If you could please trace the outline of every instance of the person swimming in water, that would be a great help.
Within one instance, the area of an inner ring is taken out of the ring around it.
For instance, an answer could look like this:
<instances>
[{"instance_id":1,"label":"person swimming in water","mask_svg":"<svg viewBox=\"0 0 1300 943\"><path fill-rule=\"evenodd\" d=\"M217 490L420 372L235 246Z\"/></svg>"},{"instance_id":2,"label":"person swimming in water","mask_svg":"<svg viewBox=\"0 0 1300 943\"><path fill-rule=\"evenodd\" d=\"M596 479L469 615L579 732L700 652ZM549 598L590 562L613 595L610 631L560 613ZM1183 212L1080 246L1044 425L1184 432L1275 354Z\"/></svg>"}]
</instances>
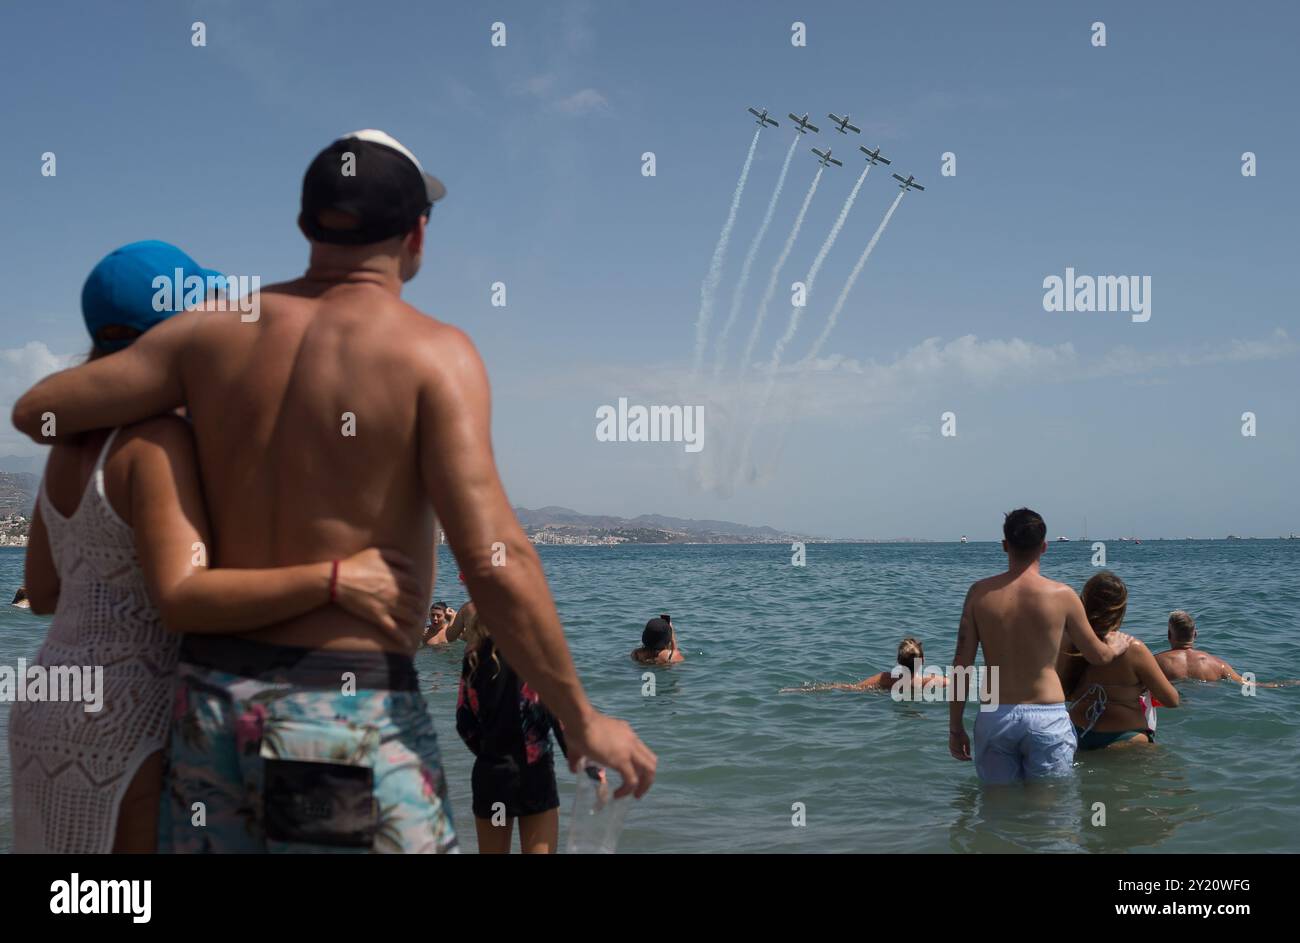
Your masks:
<instances>
[{"instance_id":1,"label":"person swimming in water","mask_svg":"<svg viewBox=\"0 0 1300 943\"><path fill-rule=\"evenodd\" d=\"M631 656L633 660L643 664L676 664L686 660L678 646L674 627L668 614L662 614L657 618L651 619L646 623L642 636L642 645L632 651Z\"/></svg>"},{"instance_id":2,"label":"person swimming in water","mask_svg":"<svg viewBox=\"0 0 1300 943\"><path fill-rule=\"evenodd\" d=\"M14 597L10 605L17 608L27 609L31 609L31 604L27 594L25 586L18 587Z\"/></svg>"},{"instance_id":3,"label":"person swimming in water","mask_svg":"<svg viewBox=\"0 0 1300 943\"><path fill-rule=\"evenodd\" d=\"M1165 707L1179 707L1179 695L1165 677L1152 653L1142 642L1134 639L1123 653L1105 665L1086 665L1073 645L1065 644L1057 663L1063 689L1069 693L1070 713L1080 751L1094 750L1125 742L1153 743L1155 738L1155 716L1152 695ZM1121 578L1109 571L1101 571L1088 580L1080 596L1089 623L1099 639L1104 642L1122 625L1127 609L1127 589Z\"/></svg>"},{"instance_id":4,"label":"person swimming in water","mask_svg":"<svg viewBox=\"0 0 1300 943\"><path fill-rule=\"evenodd\" d=\"M910 696L913 680L923 671L924 655L922 642L912 637L905 637L899 644L896 655L897 668L879 672L856 683L831 683L807 685L802 687L781 689L778 693L799 693L835 690L866 691L890 691L901 684L901 690ZM924 675L922 690L946 687L947 679L941 675Z\"/></svg>"},{"instance_id":5,"label":"person swimming in water","mask_svg":"<svg viewBox=\"0 0 1300 943\"><path fill-rule=\"evenodd\" d=\"M1185 610L1176 610L1169 615L1167 634L1170 650L1155 654L1155 659L1165 677L1171 681L1190 679L1208 682L1231 680L1237 683L1244 683L1244 679L1224 660L1207 652L1194 647L1198 634L1194 618Z\"/></svg>"},{"instance_id":6,"label":"person swimming in water","mask_svg":"<svg viewBox=\"0 0 1300 943\"><path fill-rule=\"evenodd\" d=\"M445 646L455 639L449 637L449 631L457 614L457 610L445 602L436 601L430 609L429 620L426 626L423 644L429 646Z\"/></svg>"}]
</instances>

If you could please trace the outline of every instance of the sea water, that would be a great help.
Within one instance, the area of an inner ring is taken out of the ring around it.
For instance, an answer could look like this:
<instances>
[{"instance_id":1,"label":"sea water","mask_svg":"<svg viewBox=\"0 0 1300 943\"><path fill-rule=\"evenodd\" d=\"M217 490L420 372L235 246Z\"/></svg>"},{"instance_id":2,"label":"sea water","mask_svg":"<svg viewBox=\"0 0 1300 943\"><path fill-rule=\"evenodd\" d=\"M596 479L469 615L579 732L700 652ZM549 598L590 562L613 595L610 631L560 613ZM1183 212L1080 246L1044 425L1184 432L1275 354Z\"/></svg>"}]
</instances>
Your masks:
<instances>
[{"instance_id":1,"label":"sea water","mask_svg":"<svg viewBox=\"0 0 1300 943\"><path fill-rule=\"evenodd\" d=\"M655 788L629 812L617 850L626 852L1300 851L1300 687L1261 690L1247 698L1236 685L1183 683L1181 708L1160 710L1158 744L1080 754L1074 779L1053 788L981 790L972 765L952 760L947 751L948 709L944 703L897 703L883 693L778 694L778 689L815 681L854 681L891 666L899 638L910 634L924 641L927 664L943 666L952 658L961 606L969 582L1000 570L1006 560L997 544L808 544L806 567L792 567L789 545L545 547L539 549L583 681L597 707L630 721L660 759ZM1130 586L1127 631L1162 651L1168 611L1182 607L1196 616L1202 646L1262 680L1300 678L1300 540L1186 541L1107 542L1108 563ZM472 757L454 734L454 712L462 646L422 650L416 659L440 738L456 823L464 851L476 849L469 791ZM21 579L22 551L0 548L0 665L37 652L48 620L4 605ZM629 660L646 619L670 612L688 661L670 668L648 669ZM1051 544L1042 569L1078 588L1093 573L1090 543ZM0 852L12 846L9 757L0 737ZM460 604L464 590L444 546L435 596ZM561 835L567 834L575 781L556 752L561 801ZM7 725L9 705L0 703L0 736ZM967 710L967 731L973 731L974 705Z\"/></svg>"}]
</instances>

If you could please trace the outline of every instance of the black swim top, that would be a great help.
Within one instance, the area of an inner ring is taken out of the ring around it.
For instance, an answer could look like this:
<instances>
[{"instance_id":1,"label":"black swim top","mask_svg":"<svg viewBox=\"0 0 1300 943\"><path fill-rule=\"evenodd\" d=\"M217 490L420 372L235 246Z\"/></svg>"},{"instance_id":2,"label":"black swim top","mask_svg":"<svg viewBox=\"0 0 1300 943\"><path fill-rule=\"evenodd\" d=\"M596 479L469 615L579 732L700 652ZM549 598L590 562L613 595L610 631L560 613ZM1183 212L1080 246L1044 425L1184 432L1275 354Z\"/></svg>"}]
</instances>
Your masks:
<instances>
[{"instance_id":1,"label":"black swim top","mask_svg":"<svg viewBox=\"0 0 1300 943\"><path fill-rule=\"evenodd\" d=\"M477 668L472 671L468 652L463 660L456 715L457 732L476 757L494 758L512 758L521 765L532 765L550 759L553 752L550 737L552 731L567 757L567 748L560 723L541 702L538 694L517 675L491 640L487 638L477 650Z\"/></svg>"}]
</instances>

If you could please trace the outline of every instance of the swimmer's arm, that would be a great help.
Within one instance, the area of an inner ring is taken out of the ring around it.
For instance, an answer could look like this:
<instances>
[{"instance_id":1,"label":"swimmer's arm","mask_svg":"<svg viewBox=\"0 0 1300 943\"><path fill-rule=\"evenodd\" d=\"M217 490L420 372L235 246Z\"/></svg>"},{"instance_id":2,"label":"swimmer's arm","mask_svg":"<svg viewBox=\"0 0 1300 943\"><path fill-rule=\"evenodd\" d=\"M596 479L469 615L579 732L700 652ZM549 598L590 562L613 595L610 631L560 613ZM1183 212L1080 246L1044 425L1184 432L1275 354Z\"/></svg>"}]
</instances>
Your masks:
<instances>
[{"instance_id":1,"label":"swimmer's arm","mask_svg":"<svg viewBox=\"0 0 1300 943\"><path fill-rule=\"evenodd\" d=\"M149 422L129 444L131 509L137 552L151 599L157 605L167 631L179 633L232 633L246 631L298 616L330 603L331 561L264 569L211 569L208 565L211 548L190 430L182 419L167 417ZM424 606L408 563L397 557L385 558L398 583L388 597L392 604L386 608L376 599L392 582L370 550L340 562L334 591L339 604L400 636L400 623L414 624ZM360 611L369 593L373 610Z\"/></svg>"},{"instance_id":2,"label":"swimmer's arm","mask_svg":"<svg viewBox=\"0 0 1300 943\"><path fill-rule=\"evenodd\" d=\"M1134 640L1127 655L1140 682L1166 707L1175 708L1179 706L1179 695L1177 690L1165 676L1154 655L1141 641Z\"/></svg>"},{"instance_id":3,"label":"swimmer's arm","mask_svg":"<svg viewBox=\"0 0 1300 943\"><path fill-rule=\"evenodd\" d=\"M860 691L871 690L888 690L892 688L896 679L888 672L879 672L845 688ZM923 682L921 677L916 680Z\"/></svg>"},{"instance_id":4,"label":"swimmer's arm","mask_svg":"<svg viewBox=\"0 0 1300 943\"><path fill-rule=\"evenodd\" d=\"M37 614L46 615L53 613L57 607L61 584L48 542L48 534L41 515L38 502L31 521L25 558L24 585L30 605L30 611Z\"/></svg>"},{"instance_id":5,"label":"swimmer's arm","mask_svg":"<svg viewBox=\"0 0 1300 943\"><path fill-rule=\"evenodd\" d=\"M454 642L459 639L465 630L465 625L468 611L474 606L473 602L469 601L457 610L457 614L452 623L447 629L446 636L448 642Z\"/></svg>"},{"instance_id":6,"label":"swimmer's arm","mask_svg":"<svg viewBox=\"0 0 1300 943\"><path fill-rule=\"evenodd\" d=\"M1223 672L1221 680L1225 679L1230 680L1238 684L1245 683L1241 675L1234 670L1227 662L1222 659L1218 659L1219 664ZM1266 685L1256 685L1259 686L1268 686Z\"/></svg>"},{"instance_id":7,"label":"swimmer's arm","mask_svg":"<svg viewBox=\"0 0 1300 943\"><path fill-rule=\"evenodd\" d=\"M972 604L974 589L973 585L965 599L959 625L958 637L953 659L953 669L965 669L974 664L980 641ZM950 726L949 749L955 759L971 760L969 740L965 731L963 715L966 703L967 685L958 685L956 694L950 699Z\"/></svg>"},{"instance_id":8,"label":"swimmer's arm","mask_svg":"<svg viewBox=\"0 0 1300 943\"><path fill-rule=\"evenodd\" d=\"M1106 643L1102 642L1090 625L1087 615L1079 596L1066 586L1061 591L1066 601L1066 611L1065 630L1070 641L1090 664L1100 665L1109 664L1117 655L1116 650Z\"/></svg>"},{"instance_id":9,"label":"swimmer's arm","mask_svg":"<svg viewBox=\"0 0 1300 943\"><path fill-rule=\"evenodd\" d=\"M164 320L121 351L54 374L40 381L20 398L13 408L13 425L38 443L49 444L53 435L68 435L95 429L126 425L170 412L185 402L180 365L184 348L199 312L186 312ZM54 418L52 436L42 435L46 415Z\"/></svg>"}]
</instances>

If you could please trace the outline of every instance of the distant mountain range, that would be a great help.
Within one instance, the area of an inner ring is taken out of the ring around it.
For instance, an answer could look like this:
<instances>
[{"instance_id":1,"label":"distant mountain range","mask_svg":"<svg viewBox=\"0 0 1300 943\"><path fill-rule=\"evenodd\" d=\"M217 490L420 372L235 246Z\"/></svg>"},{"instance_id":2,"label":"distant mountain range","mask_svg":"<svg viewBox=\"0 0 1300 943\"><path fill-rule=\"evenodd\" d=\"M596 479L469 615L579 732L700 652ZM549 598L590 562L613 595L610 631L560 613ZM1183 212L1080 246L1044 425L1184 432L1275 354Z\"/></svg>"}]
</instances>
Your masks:
<instances>
[{"instance_id":1,"label":"distant mountain range","mask_svg":"<svg viewBox=\"0 0 1300 943\"><path fill-rule=\"evenodd\" d=\"M39 480L36 474L0 472L0 518L16 515L30 516L34 506Z\"/></svg>"},{"instance_id":2,"label":"distant mountain range","mask_svg":"<svg viewBox=\"0 0 1300 943\"><path fill-rule=\"evenodd\" d=\"M751 526L728 521L685 519L653 514L644 514L633 518L605 515L586 515L565 507L550 506L538 509L513 508L521 525L529 533L545 530L562 530L585 534L595 534L603 532L658 532L664 535L658 542L686 542L693 538L709 542L723 542L723 538L744 542L782 541L792 536L768 526Z\"/></svg>"},{"instance_id":3,"label":"distant mountain range","mask_svg":"<svg viewBox=\"0 0 1300 943\"><path fill-rule=\"evenodd\" d=\"M790 535L767 526L752 526L728 521L686 519L654 514L645 514L632 518L607 515L587 515L565 507L550 506L538 509L513 508L521 525L531 535L537 533L557 533L575 537L617 536L624 541L658 543L685 542L774 542L789 539ZM39 485L39 475L35 473L0 471L0 518L15 514L30 517Z\"/></svg>"}]
</instances>

